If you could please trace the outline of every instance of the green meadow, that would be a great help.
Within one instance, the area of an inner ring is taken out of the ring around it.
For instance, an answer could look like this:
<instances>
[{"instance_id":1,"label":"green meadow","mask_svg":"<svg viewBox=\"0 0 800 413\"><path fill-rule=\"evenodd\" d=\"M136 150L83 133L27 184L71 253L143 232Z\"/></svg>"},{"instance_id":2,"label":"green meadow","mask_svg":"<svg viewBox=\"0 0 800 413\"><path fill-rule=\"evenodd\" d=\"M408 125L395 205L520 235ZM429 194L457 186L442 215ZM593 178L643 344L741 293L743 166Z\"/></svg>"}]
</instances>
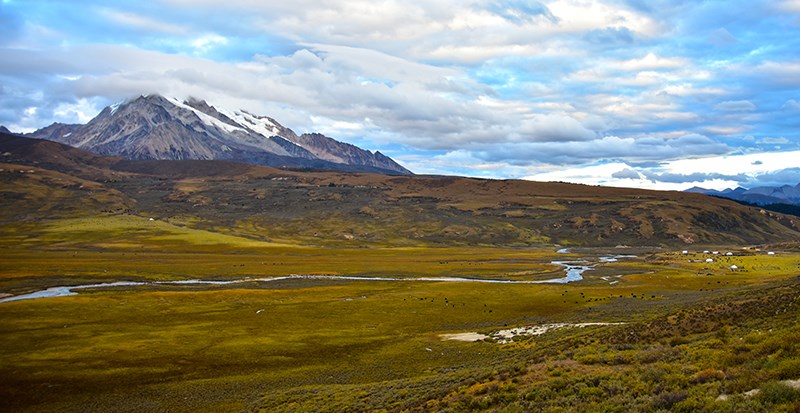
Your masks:
<instances>
[{"instance_id":1,"label":"green meadow","mask_svg":"<svg viewBox=\"0 0 800 413\"><path fill-rule=\"evenodd\" d=\"M56 287L120 281L151 282L147 285L77 290L78 295L0 302L0 397L5 412L109 412L444 411L561 412L574 411L792 411L800 410L800 392L791 381L800 379L800 254L785 249L768 256L765 250L720 245L717 250L736 254L704 262L708 255L657 248L576 248L560 255L555 248L428 247L323 247L259 241L131 215L55 220L43 224L3 228L0 240L0 294L9 297ZM470 342L442 339L444 334L476 332L486 334L509 328L556 323L620 323L552 330L538 336L519 336L505 345L492 339ZM579 282L564 284L449 282L435 278L470 278L478 280L538 281L564 277L564 269L551 261L582 261L594 267ZM317 275L390 278L395 280L362 280L327 278L268 279L292 275ZM151 283L182 280L244 280L226 285ZM636 255L601 264L599 256Z\"/></svg>"}]
</instances>

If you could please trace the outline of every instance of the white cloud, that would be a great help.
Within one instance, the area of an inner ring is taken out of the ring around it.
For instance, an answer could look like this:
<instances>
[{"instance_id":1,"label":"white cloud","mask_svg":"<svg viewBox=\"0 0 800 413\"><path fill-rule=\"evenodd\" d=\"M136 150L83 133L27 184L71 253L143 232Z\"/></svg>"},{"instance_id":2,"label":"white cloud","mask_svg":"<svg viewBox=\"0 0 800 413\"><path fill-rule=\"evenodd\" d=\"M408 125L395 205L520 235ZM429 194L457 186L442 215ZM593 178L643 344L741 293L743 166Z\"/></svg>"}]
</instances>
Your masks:
<instances>
[{"instance_id":1,"label":"white cloud","mask_svg":"<svg viewBox=\"0 0 800 413\"><path fill-rule=\"evenodd\" d=\"M800 13L800 0L778 0L775 4L776 7L783 11L791 12L796 13Z\"/></svg>"},{"instance_id":2,"label":"white cloud","mask_svg":"<svg viewBox=\"0 0 800 413\"><path fill-rule=\"evenodd\" d=\"M98 108L95 102L92 102L90 99L82 98L73 103L61 103L55 108L54 115L61 123L79 123L84 124L88 122L96 116L102 108Z\"/></svg>"},{"instance_id":3,"label":"white cloud","mask_svg":"<svg viewBox=\"0 0 800 413\"><path fill-rule=\"evenodd\" d=\"M619 68L630 71L656 70L665 69L675 69L685 67L689 65L689 63L686 59L678 58L669 58L659 57L651 52L641 58L624 61L619 64Z\"/></svg>"},{"instance_id":4,"label":"white cloud","mask_svg":"<svg viewBox=\"0 0 800 413\"><path fill-rule=\"evenodd\" d=\"M664 167L665 171L676 173L717 173L731 175L742 173L752 175L756 175L797 167L797 161L800 157L800 151L791 151L789 152L763 153L711 157L677 160L666 163Z\"/></svg>"},{"instance_id":5,"label":"white cloud","mask_svg":"<svg viewBox=\"0 0 800 413\"><path fill-rule=\"evenodd\" d=\"M714 106L715 109L721 111L739 112L748 111L753 111L757 109L756 105L751 102L747 100L738 100L736 101L725 101L718 104Z\"/></svg>"},{"instance_id":6,"label":"white cloud","mask_svg":"<svg viewBox=\"0 0 800 413\"><path fill-rule=\"evenodd\" d=\"M632 78L623 78L621 82L623 84L639 86L651 86L663 84L666 80L667 82L669 77L659 72L653 71L643 71L638 73Z\"/></svg>"},{"instance_id":7,"label":"white cloud","mask_svg":"<svg viewBox=\"0 0 800 413\"><path fill-rule=\"evenodd\" d=\"M790 142L787 138L783 137L765 137L761 139L760 138L759 143L763 144L774 145L780 145L787 144Z\"/></svg>"},{"instance_id":8,"label":"white cloud","mask_svg":"<svg viewBox=\"0 0 800 413\"><path fill-rule=\"evenodd\" d=\"M793 112L800 111L800 102L794 99L790 99L785 102L781 107L781 109L785 111L789 111Z\"/></svg>"},{"instance_id":9,"label":"white cloud","mask_svg":"<svg viewBox=\"0 0 800 413\"><path fill-rule=\"evenodd\" d=\"M725 89L717 87L705 87L697 88L691 84L684 83L682 84L670 85L663 88L663 92L670 95L678 96L709 95L721 95L727 93Z\"/></svg>"},{"instance_id":10,"label":"white cloud","mask_svg":"<svg viewBox=\"0 0 800 413\"><path fill-rule=\"evenodd\" d=\"M464 150L455 150L443 154L435 155L401 155L396 157L402 164L418 174L447 175L461 175L490 178L517 176L523 176L530 173L536 167L515 165L505 162L488 161L475 157L472 152Z\"/></svg>"},{"instance_id":11,"label":"white cloud","mask_svg":"<svg viewBox=\"0 0 800 413\"><path fill-rule=\"evenodd\" d=\"M590 140L597 137L597 133L589 129L574 118L561 114L556 114L552 115L539 115L527 120L522 121L518 132L508 131L514 136L518 136L519 140L531 142L561 142L584 141Z\"/></svg>"},{"instance_id":12,"label":"white cloud","mask_svg":"<svg viewBox=\"0 0 800 413\"><path fill-rule=\"evenodd\" d=\"M489 146L474 146L474 151L479 158L494 161L504 161L519 164L538 162L562 166L588 163L598 159L626 159L631 161L644 162L659 161L667 159L678 159L691 156L704 156L727 153L730 148L707 137L694 134L672 139L649 137L635 139L611 136L585 141L553 142L523 142Z\"/></svg>"},{"instance_id":13,"label":"white cloud","mask_svg":"<svg viewBox=\"0 0 800 413\"><path fill-rule=\"evenodd\" d=\"M759 76L762 81L771 85L783 87L800 87L800 61L766 61L753 68L744 66L739 69L748 74Z\"/></svg>"},{"instance_id":14,"label":"white cloud","mask_svg":"<svg viewBox=\"0 0 800 413\"><path fill-rule=\"evenodd\" d=\"M747 132L749 128L745 126L740 125L738 126L707 126L702 129L708 133L718 135L739 135Z\"/></svg>"},{"instance_id":15,"label":"white cloud","mask_svg":"<svg viewBox=\"0 0 800 413\"><path fill-rule=\"evenodd\" d=\"M633 169L627 167L610 175L612 178L623 179L632 179L637 180L641 179L641 175Z\"/></svg>"},{"instance_id":16,"label":"white cloud","mask_svg":"<svg viewBox=\"0 0 800 413\"><path fill-rule=\"evenodd\" d=\"M657 183L647 179L642 178L624 177L616 176L620 170L633 170L630 165L623 163L616 162L596 165L588 165L572 168L566 168L561 170L530 175L523 178L524 179L543 182L563 182L576 183L588 185L595 185L621 187L666 190L682 190L683 184L663 183Z\"/></svg>"},{"instance_id":17,"label":"white cloud","mask_svg":"<svg viewBox=\"0 0 800 413\"><path fill-rule=\"evenodd\" d=\"M649 16L605 2L589 2L578 0L558 0L547 4L551 12L561 23L562 30L572 32L587 31L592 29L615 28L623 27L649 36L654 35L662 30L657 21Z\"/></svg>"},{"instance_id":18,"label":"white cloud","mask_svg":"<svg viewBox=\"0 0 800 413\"><path fill-rule=\"evenodd\" d=\"M103 8L98 11L101 17L121 25L144 31L171 34L185 34L189 31L186 27L175 24L157 20L153 18L134 13L117 10L109 8Z\"/></svg>"},{"instance_id":19,"label":"white cloud","mask_svg":"<svg viewBox=\"0 0 800 413\"><path fill-rule=\"evenodd\" d=\"M523 179L542 181L558 181L596 185L643 188L662 190L685 190L695 186L711 189L722 190L728 188L734 188L743 184L752 186L759 182L776 183L775 177L785 175L792 177L800 176L795 160L800 158L800 151L780 153L764 153L741 155L696 158L657 163L639 167L635 167L625 163L615 162L596 164L586 164L554 171L531 174Z\"/></svg>"},{"instance_id":20,"label":"white cloud","mask_svg":"<svg viewBox=\"0 0 800 413\"><path fill-rule=\"evenodd\" d=\"M446 80L464 77L463 73L457 70L420 63L374 50L326 44L309 44L305 47L317 53L317 57L324 60L326 64L345 73L357 74L362 77L388 80L394 82L419 82L434 87L447 85L454 86ZM462 79L469 84L470 80Z\"/></svg>"},{"instance_id":21,"label":"white cloud","mask_svg":"<svg viewBox=\"0 0 800 413\"><path fill-rule=\"evenodd\" d=\"M191 43L192 47L195 49L195 53L202 54L206 53L210 50L216 47L225 45L229 42L227 38L219 35L211 33L212 34L206 34L195 39Z\"/></svg>"}]
</instances>

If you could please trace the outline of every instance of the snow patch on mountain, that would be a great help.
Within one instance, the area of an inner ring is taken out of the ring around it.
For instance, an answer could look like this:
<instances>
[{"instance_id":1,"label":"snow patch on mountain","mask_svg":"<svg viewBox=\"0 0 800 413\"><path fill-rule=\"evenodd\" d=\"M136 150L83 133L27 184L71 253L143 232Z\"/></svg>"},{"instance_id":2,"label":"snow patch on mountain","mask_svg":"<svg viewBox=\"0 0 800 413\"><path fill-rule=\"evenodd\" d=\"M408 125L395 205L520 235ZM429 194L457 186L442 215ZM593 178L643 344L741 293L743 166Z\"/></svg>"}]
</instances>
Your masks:
<instances>
[{"instance_id":1,"label":"snow patch on mountain","mask_svg":"<svg viewBox=\"0 0 800 413\"><path fill-rule=\"evenodd\" d=\"M255 116L243 110L231 111L224 109L216 109L221 113L234 121L243 127L261 135L267 138L278 135L280 132L276 125L265 118Z\"/></svg>"},{"instance_id":2,"label":"snow patch on mountain","mask_svg":"<svg viewBox=\"0 0 800 413\"><path fill-rule=\"evenodd\" d=\"M110 107L110 114L112 114L113 115L118 109L121 105L123 103L119 102L118 103L112 104Z\"/></svg>"},{"instance_id":3,"label":"snow patch on mountain","mask_svg":"<svg viewBox=\"0 0 800 413\"><path fill-rule=\"evenodd\" d=\"M245 132L244 128L237 127L226 123L187 105L178 99L173 97L167 97L166 99L180 108L193 112L204 123L210 126L218 128L228 133L232 133L238 131Z\"/></svg>"}]
</instances>

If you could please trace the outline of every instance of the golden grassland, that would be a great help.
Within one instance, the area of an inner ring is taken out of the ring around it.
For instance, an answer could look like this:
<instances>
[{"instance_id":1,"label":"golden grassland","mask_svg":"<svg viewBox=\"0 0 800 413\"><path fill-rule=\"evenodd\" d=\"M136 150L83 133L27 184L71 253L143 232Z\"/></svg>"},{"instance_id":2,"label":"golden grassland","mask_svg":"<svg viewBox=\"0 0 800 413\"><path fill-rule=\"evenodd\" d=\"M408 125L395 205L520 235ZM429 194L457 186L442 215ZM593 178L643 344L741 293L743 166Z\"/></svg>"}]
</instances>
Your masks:
<instances>
[{"instance_id":1,"label":"golden grassland","mask_svg":"<svg viewBox=\"0 0 800 413\"><path fill-rule=\"evenodd\" d=\"M558 255L552 248L424 247L390 248L327 248L256 241L134 216L98 216L2 229L0 240L0 293L17 295L56 286L116 281L261 278L300 274L536 280L561 277L564 271L552 260L595 260L602 255L635 253L639 257L603 264L584 274L585 281L565 285L299 279L215 286L166 284L83 290L78 295L0 303L0 394L6 411L211 411L576 411L798 411L800 394L780 381L800 379L798 336L800 255L726 248L737 255L705 263L706 255L657 249L580 250ZM627 324L556 330L537 337L518 337L513 343L442 341L445 333L490 332L508 327L553 323L618 322ZM745 391L760 389L760 394L747 398Z\"/></svg>"}]
</instances>

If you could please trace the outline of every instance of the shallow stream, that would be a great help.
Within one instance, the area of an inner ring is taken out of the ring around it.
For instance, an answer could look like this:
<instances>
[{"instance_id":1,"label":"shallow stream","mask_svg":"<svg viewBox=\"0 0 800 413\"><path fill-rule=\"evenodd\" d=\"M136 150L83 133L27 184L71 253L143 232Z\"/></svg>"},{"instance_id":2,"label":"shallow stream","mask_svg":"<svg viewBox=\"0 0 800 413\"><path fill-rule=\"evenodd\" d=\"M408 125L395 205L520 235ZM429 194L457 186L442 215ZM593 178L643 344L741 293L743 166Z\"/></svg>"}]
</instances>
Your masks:
<instances>
[{"instance_id":1,"label":"shallow stream","mask_svg":"<svg viewBox=\"0 0 800 413\"><path fill-rule=\"evenodd\" d=\"M125 281L79 285L75 286L61 286L53 287L31 293L8 297L0 299L0 303L23 300L77 295L76 290L90 289L153 285L226 285L242 283L265 283L285 280L304 279L338 280L355 281L396 281L419 282L451 282L474 283L523 284L544 284L551 283L564 284L583 280L583 273L594 268L585 261L551 261L552 264L564 267L566 277L543 280L505 280L455 277L416 277L412 278L378 277L341 276L331 275L291 275L280 277L254 278L247 278L224 281L202 280L192 279L188 280L143 282ZM618 255L599 258L600 263L615 262L621 258L631 258L636 257L631 255Z\"/></svg>"}]
</instances>

